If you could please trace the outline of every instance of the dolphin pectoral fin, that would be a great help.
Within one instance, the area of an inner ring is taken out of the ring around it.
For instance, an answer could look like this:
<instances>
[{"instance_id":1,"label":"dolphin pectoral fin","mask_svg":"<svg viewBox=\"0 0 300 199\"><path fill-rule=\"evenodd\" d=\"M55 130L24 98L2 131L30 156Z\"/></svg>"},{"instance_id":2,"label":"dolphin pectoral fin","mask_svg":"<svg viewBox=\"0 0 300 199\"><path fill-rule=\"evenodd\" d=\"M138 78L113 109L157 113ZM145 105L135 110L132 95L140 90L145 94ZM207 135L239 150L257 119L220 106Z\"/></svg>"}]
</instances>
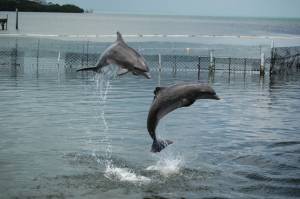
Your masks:
<instances>
[{"instance_id":1,"label":"dolphin pectoral fin","mask_svg":"<svg viewBox=\"0 0 300 199\"><path fill-rule=\"evenodd\" d=\"M120 76L121 76L129 72L128 70L120 67L119 68L117 72L117 75Z\"/></svg>"},{"instance_id":2,"label":"dolphin pectoral fin","mask_svg":"<svg viewBox=\"0 0 300 199\"><path fill-rule=\"evenodd\" d=\"M168 140L164 140L154 139L153 142L151 149L151 152L155 153L159 152L169 145L173 143L173 141Z\"/></svg>"},{"instance_id":3,"label":"dolphin pectoral fin","mask_svg":"<svg viewBox=\"0 0 300 199\"><path fill-rule=\"evenodd\" d=\"M89 68L82 68L77 70L77 72L82 71L95 71L96 72L98 68L96 67L91 67Z\"/></svg>"},{"instance_id":4,"label":"dolphin pectoral fin","mask_svg":"<svg viewBox=\"0 0 300 199\"><path fill-rule=\"evenodd\" d=\"M196 101L194 100L192 100L185 98L183 99L182 100L182 106L187 107L191 105Z\"/></svg>"}]
</instances>

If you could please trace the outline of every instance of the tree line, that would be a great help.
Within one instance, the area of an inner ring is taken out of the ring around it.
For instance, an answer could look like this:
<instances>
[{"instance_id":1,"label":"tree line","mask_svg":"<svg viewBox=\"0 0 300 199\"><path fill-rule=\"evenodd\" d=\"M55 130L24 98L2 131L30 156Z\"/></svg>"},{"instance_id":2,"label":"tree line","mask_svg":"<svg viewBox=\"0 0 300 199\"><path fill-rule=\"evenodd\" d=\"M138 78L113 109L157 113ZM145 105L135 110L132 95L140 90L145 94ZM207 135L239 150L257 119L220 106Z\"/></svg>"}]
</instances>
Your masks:
<instances>
[{"instance_id":1,"label":"tree line","mask_svg":"<svg viewBox=\"0 0 300 199\"><path fill-rule=\"evenodd\" d=\"M76 13L83 13L84 11L83 9L75 5L68 4L62 5L50 3L44 5L36 2L25 0L0 0L0 11L15 11L17 7L19 11L28 12L57 12Z\"/></svg>"}]
</instances>

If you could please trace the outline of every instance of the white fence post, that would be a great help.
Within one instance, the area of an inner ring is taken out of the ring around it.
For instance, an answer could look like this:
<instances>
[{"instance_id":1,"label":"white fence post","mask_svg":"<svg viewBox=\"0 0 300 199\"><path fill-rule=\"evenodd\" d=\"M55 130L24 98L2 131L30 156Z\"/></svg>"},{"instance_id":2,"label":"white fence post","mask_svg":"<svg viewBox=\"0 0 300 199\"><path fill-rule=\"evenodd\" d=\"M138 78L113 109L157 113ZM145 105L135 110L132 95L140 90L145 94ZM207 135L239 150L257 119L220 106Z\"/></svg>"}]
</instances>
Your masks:
<instances>
[{"instance_id":1,"label":"white fence post","mask_svg":"<svg viewBox=\"0 0 300 199\"><path fill-rule=\"evenodd\" d=\"M158 70L158 74L159 72L158 77L158 86L160 86L161 82L160 84L161 78L161 72L162 68L161 61L161 54L158 54L158 68L159 66Z\"/></svg>"},{"instance_id":2,"label":"white fence post","mask_svg":"<svg viewBox=\"0 0 300 199\"><path fill-rule=\"evenodd\" d=\"M211 71L214 67L214 59L213 50L211 50L210 53L210 69Z\"/></svg>"},{"instance_id":3,"label":"white fence post","mask_svg":"<svg viewBox=\"0 0 300 199\"><path fill-rule=\"evenodd\" d=\"M265 72L265 57L264 53L261 53L261 57L260 70L260 76L264 76Z\"/></svg>"}]
</instances>

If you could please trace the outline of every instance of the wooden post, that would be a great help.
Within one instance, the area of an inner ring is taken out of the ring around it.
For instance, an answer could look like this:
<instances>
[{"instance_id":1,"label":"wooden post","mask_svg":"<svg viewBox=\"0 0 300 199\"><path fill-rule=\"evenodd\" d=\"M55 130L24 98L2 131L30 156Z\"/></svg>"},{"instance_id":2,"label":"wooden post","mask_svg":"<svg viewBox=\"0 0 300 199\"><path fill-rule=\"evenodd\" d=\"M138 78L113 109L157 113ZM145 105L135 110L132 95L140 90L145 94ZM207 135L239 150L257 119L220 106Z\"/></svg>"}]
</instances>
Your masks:
<instances>
[{"instance_id":1,"label":"wooden post","mask_svg":"<svg viewBox=\"0 0 300 199\"><path fill-rule=\"evenodd\" d=\"M201 61L201 57L199 55L198 60L198 80L200 80L200 74L201 64L200 66Z\"/></svg>"},{"instance_id":2,"label":"wooden post","mask_svg":"<svg viewBox=\"0 0 300 199\"><path fill-rule=\"evenodd\" d=\"M265 72L265 57L264 53L261 53L261 57L260 70L260 76L264 76Z\"/></svg>"},{"instance_id":3,"label":"wooden post","mask_svg":"<svg viewBox=\"0 0 300 199\"><path fill-rule=\"evenodd\" d=\"M16 8L16 30L18 30L18 8Z\"/></svg>"}]
</instances>

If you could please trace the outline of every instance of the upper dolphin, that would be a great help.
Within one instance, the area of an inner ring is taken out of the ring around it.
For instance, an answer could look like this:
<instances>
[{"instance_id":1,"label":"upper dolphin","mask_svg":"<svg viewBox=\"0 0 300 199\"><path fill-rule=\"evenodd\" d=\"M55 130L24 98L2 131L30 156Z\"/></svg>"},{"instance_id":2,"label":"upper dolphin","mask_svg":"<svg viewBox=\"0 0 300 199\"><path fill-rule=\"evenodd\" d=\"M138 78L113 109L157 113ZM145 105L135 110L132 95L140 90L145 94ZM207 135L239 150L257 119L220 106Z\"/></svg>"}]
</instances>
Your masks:
<instances>
[{"instance_id":1,"label":"upper dolphin","mask_svg":"<svg viewBox=\"0 0 300 199\"><path fill-rule=\"evenodd\" d=\"M201 99L214 99L218 100L219 98L213 88L210 87L210 86L197 83L191 84L180 84L174 85L167 87L157 87L154 91L154 99L152 104L150 108L147 120L147 128L150 135L153 140L152 149L151 147L151 152L159 152L163 149L168 145L174 143L169 140L158 140L155 131L160 119L170 112L178 108L187 107L193 104L196 100Z\"/></svg>"},{"instance_id":2,"label":"upper dolphin","mask_svg":"<svg viewBox=\"0 0 300 199\"><path fill-rule=\"evenodd\" d=\"M101 72L101 68L102 68L108 65L113 64L117 65L120 67L118 73L118 75L122 75L131 72L135 75L142 75L149 79L151 78L150 74L149 73L149 69L144 58L135 50L127 45L123 39L121 33L117 32L117 40L108 47L101 55L98 61L97 62L95 67L85 68L83 68L76 71L82 71L91 70L97 72Z\"/></svg>"}]
</instances>

